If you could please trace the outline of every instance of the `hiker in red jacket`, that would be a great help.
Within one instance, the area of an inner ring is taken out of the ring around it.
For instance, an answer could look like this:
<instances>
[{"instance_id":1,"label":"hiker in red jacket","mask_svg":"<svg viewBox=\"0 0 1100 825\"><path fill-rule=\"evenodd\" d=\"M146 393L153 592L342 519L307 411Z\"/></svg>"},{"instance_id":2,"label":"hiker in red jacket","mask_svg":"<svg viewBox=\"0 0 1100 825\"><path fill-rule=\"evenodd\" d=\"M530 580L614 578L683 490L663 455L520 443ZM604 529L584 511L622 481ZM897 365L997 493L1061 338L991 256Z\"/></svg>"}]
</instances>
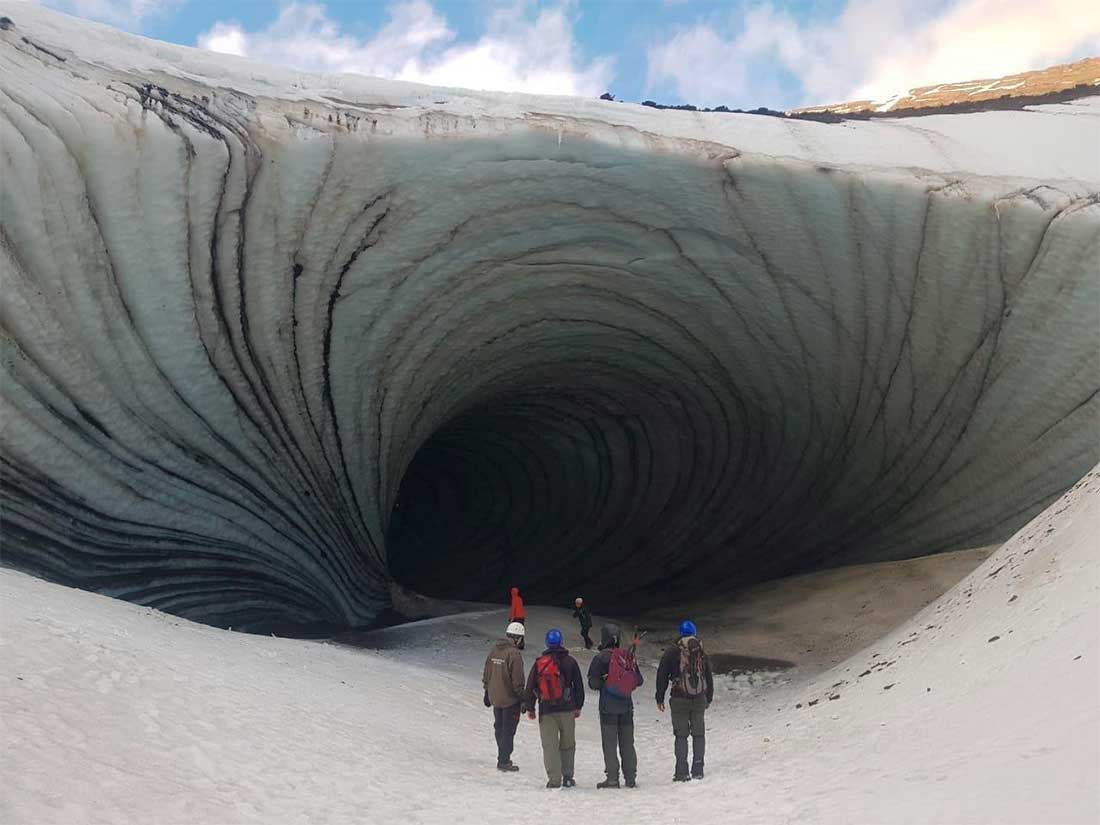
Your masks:
<instances>
[{"instance_id":1,"label":"hiker in red jacket","mask_svg":"<svg viewBox=\"0 0 1100 825\"><path fill-rule=\"evenodd\" d=\"M524 626L526 617L523 601L520 595L518 587L511 587L511 597L509 617L509 622L517 622ZM520 650L524 650L524 644L522 640L519 645Z\"/></svg>"},{"instance_id":2,"label":"hiker in red jacket","mask_svg":"<svg viewBox=\"0 0 1100 825\"><path fill-rule=\"evenodd\" d=\"M540 734L547 777L547 788L574 788L575 738L575 727L585 700L584 683L578 663L562 645L562 632L554 627L546 633L546 649L531 668L526 687L525 702L530 720L536 718L535 706L537 700Z\"/></svg>"},{"instance_id":3,"label":"hiker in red jacket","mask_svg":"<svg viewBox=\"0 0 1100 825\"><path fill-rule=\"evenodd\" d=\"M518 622L524 624L526 616L523 602L518 587L512 587L510 592L511 596L509 622Z\"/></svg>"}]
</instances>

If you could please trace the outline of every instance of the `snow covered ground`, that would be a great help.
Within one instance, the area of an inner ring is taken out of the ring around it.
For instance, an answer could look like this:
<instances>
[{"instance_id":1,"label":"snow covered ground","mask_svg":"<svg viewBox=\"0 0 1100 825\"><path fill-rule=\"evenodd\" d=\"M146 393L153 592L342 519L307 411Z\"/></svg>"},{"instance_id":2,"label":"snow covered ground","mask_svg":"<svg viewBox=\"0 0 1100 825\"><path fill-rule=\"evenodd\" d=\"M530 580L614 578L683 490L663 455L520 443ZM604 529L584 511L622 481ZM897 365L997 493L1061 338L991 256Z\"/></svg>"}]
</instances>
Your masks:
<instances>
[{"instance_id":1,"label":"snow covered ground","mask_svg":"<svg viewBox=\"0 0 1100 825\"><path fill-rule=\"evenodd\" d=\"M378 632L371 637L377 649L245 635L201 626L158 612L5 571L0 576L2 623L0 821L7 823L87 822L226 823L405 822L493 823L549 816L566 821L608 820L605 795L593 786L602 777L595 709L587 708L579 727L576 790L545 791L536 726L524 720L518 736L516 776L496 773L490 717L481 704L479 665L504 619L502 610L443 617ZM1100 528L1100 470L1094 470L959 584L904 625L822 675L757 689L725 681L708 718L708 779L673 787L670 724L652 705L652 669L638 701L639 790L615 792L615 822L944 822L1095 823L1100 815L1096 778L1100 769L1098 532ZM576 634L567 612L538 607L529 619L536 638L553 622Z\"/></svg>"},{"instance_id":2,"label":"snow covered ground","mask_svg":"<svg viewBox=\"0 0 1100 825\"><path fill-rule=\"evenodd\" d=\"M734 652L740 656L782 660L796 665L802 673L815 673L837 664L906 621L944 593L997 550L996 545L936 554L901 561L853 565L770 581L737 592L733 597L708 598L692 605L691 616L709 628L709 651ZM679 619L679 610L657 609L633 620L640 626L653 629L645 642L663 645L672 642Z\"/></svg>"}]
</instances>

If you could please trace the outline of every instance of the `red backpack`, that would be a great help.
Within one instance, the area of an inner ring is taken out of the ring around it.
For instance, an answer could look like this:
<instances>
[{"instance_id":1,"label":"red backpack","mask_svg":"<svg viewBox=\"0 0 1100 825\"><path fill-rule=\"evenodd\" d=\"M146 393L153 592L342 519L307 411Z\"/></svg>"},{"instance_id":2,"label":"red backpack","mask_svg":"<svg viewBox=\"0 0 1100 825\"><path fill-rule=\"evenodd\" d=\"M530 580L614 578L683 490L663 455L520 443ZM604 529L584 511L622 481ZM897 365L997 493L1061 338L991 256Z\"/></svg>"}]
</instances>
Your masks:
<instances>
[{"instance_id":1,"label":"red backpack","mask_svg":"<svg viewBox=\"0 0 1100 825\"><path fill-rule=\"evenodd\" d=\"M543 655L536 660L536 690L540 701L553 703L561 701L563 693L561 673L556 658L550 655Z\"/></svg>"},{"instance_id":2,"label":"red backpack","mask_svg":"<svg viewBox=\"0 0 1100 825\"><path fill-rule=\"evenodd\" d=\"M638 685L638 675L636 671L636 662L633 649L611 648L608 674L605 684L606 689L613 695L622 698L629 698Z\"/></svg>"}]
</instances>

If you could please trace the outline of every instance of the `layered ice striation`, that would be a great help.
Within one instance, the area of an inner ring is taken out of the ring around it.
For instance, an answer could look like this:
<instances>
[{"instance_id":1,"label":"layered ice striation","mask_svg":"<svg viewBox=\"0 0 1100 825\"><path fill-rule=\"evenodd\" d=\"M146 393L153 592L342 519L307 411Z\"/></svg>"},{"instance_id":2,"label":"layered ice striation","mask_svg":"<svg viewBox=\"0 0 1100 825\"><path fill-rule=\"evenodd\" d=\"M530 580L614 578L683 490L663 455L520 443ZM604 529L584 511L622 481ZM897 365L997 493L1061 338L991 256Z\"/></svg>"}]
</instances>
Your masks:
<instances>
[{"instance_id":1,"label":"layered ice striation","mask_svg":"<svg viewBox=\"0 0 1100 825\"><path fill-rule=\"evenodd\" d=\"M909 556L1003 539L1097 462L1100 218L1097 146L1100 97L1015 111L828 124L746 115L663 112L617 103L455 91L348 76L309 76L137 38L19 4L0 40L3 564L210 623L258 628L279 624L367 624L388 603L391 580L438 597L497 598L515 583L534 601L589 596L607 610L729 592L739 585L812 568Z\"/></svg>"}]
</instances>

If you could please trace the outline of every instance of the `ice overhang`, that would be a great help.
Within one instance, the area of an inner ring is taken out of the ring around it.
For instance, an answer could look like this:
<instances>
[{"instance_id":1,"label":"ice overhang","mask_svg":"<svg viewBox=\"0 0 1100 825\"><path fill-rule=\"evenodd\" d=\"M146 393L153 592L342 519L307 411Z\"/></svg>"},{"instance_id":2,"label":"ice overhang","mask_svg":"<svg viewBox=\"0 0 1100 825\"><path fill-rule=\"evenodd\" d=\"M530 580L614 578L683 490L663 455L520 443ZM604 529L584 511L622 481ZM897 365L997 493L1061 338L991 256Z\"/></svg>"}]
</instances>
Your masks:
<instances>
[{"instance_id":1,"label":"ice overhang","mask_svg":"<svg viewBox=\"0 0 1100 825\"><path fill-rule=\"evenodd\" d=\"M4 564L216 624L368 623L387 602L391 579L442 596L481 598L520 582L534 599L571 598L577 587L611 605L729 592L742 584L817 567L909 556L1002 539L1096 464L1100 327L1096 98L1023 110L828 124L746 115L663 112L618 103L465 92L350 77L312 77L132 37L39 9L21 7L14 28L0 33L2 359Z\"/></svg>"}]
</instances>

